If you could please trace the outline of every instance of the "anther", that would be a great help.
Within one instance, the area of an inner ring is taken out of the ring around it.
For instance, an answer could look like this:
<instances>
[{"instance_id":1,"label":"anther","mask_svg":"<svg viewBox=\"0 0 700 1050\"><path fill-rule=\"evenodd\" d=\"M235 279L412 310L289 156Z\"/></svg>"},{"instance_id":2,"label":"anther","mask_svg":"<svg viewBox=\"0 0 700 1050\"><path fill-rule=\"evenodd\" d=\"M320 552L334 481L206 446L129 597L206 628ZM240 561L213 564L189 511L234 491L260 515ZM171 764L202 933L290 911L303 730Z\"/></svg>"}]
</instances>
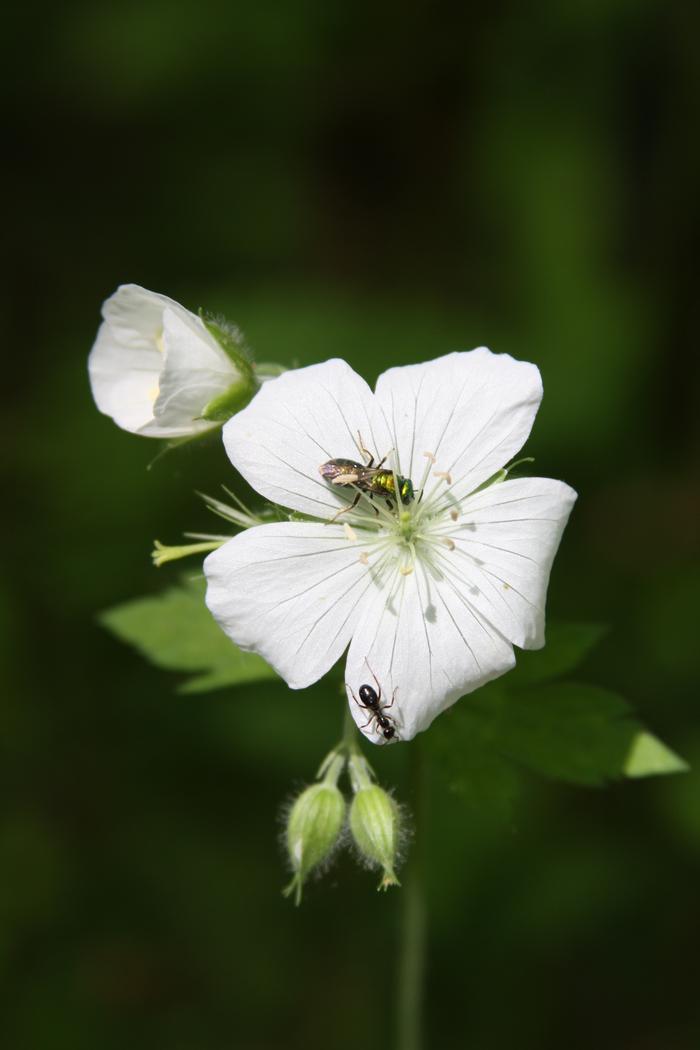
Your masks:
<instances>
[{"instance_id":1,"label":"anther","mask_svg":"<svg viewBox=\"0 0 700 1050\"><path fill-rule=\"evenodd\" d=\"M423 453L424 457L428 458L432 464L436 462L436 458L434 454L430 452L427 451Z\"/></svg>"},{"instance_id":2,"label":"anther","mask_svg":"<svg viewBox=\"0 0 700 1050\"><path fill-rule=\"evenodd\" d=\"M359 562L364 565L369 565L369 557L366 551L362 551L359 556Z\"/></svg>"},{"instance_id":3,"label":"anther","mask_svg":"<svg viewBox=\"0 0 700 1050\"><path fill-rule=\"evenodd\" d=\"M450 550L455 550L455 544L453 540L447 537L442 538L442 543Z\"/></svg>"},{"instance_id":4,"label":"anther","mask_svg":"<svg viewBox=\"0 0 700 1050\"><path fill-rule=\"evenodd\" d=\"M453 521L457 521L459 517L459 512L455 509L453 509L450 513L450 517Z\"/></svg>"},{"instance_id":5,"label":"anther","mask_svg":"<svg viewBox=\"0 0 700 1050\"><path fill-rule=\"evenodd\" d=\"M452 483L452 477L450 473L445 471L435 471L433 476L440 479L444 479L450 486Z\"/></svg>"},{"instance_id":6,"label":"anther","mask_svg":"<svg viewBox=\"0 0 700 1050\"><path fill-rule=\"evenodd\" d=\"M401 575L406 576L412 574L414 570L412 565L408 565L400 567L399 571Z\"/></svg>"},{"instance_id":7,"label":"anther","mask_svg":"<svg viewBox=\"0 0 700 1050\"><path fill-rule=\"evenodd\" d=\"M344 530L346 537L349 541L353 542L357 541L357 535L352 527L346 522L344 525Z\"/></svg>"}]
</instances>

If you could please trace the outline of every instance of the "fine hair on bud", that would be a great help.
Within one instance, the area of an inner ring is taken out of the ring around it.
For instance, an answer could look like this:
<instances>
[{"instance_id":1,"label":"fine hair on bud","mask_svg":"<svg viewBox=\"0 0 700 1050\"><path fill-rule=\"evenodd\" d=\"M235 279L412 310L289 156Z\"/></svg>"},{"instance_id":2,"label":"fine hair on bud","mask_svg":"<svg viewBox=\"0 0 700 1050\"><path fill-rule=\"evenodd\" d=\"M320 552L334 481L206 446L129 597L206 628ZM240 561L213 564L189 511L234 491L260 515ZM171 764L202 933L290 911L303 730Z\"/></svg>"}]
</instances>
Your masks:
<instances>
[{"instance_id":1,"label":"fine hair on bud","mask_svg":"<svg viewBox=\"0 0 700 1050\"><path fill-rule=\"evenodd\" d=\"M304 884L311 873L319 874L326 869L342 841L347 807L345 798L335 784L325 781L315 783L304 789L287 808L285 820L284 844L294 877L283 892L286 897L293 894L296 905L300 903Z\"/></svg>"},{"instance_id":2,"label":"fine hair on bud","mask_svg":"<svg viewBox=\"0 0 700 1050\"><path fill-rule=\"evenodd\" d=\"M243 332L239 326L227 319L223 314L200 310L200 318L206 326L214 328L227 340L234 344L239 352L249 363L253 364L253 354Z\"/></svg>"}]
</instances>

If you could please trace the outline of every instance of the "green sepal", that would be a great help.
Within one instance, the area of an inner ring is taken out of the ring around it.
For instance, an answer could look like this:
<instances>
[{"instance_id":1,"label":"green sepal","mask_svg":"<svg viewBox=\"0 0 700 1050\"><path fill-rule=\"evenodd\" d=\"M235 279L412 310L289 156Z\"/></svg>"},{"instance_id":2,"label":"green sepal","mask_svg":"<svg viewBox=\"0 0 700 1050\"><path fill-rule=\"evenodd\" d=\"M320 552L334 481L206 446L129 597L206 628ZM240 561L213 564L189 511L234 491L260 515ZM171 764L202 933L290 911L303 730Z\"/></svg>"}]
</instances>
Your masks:
<instances>
[{"instance_id":1,"label":"green sepal","mask_svg":"<svg viewBox=\"0 0 700 1050\"><path fill-rule=\"evenodd\" d=\"M211 334L243 376L247 376L251 382L255 382L252 363L243 334L237 327L221 320L217 320L206 314L200 307L199 316L207 331Z\"/></svg>"},{"instance_id":2,"label":"green sepal","mask_svg":"<svg viewBox=\"0 0 700 1050\"><path fill-rule=\"evenodd\" d=\"M222 394L214 398L206 405L201 414L201 418L213 422L225 422L235 414L245 408L257 391L257 383L251 372L251 379L242 378L233 384Z\"/></svg>"},{"instance_id":3,"label":"green sepal","mask_svg":"<svg viewBox=\"0 0 700 1050\"><path fill-rule=\"evenodd\" d=\"M289 815L286 831L287 849L294 876L282 893L286 896L294 895L295 904L300 904L304 882L312 870L329 859L339 841L345 818L346 808L345 798L330 778L306 788L295 801Z\"/></svg>"},{"instance_id":4,"label":"green sepal","mask_svg":"<svg viewBox=\"0 0 700 1050\"><path fill-rule=\"evenodd\" d=\"M368 865L382 868L382 876L378 889L386 890L389 886L400 885L395 873L395 869L400 832L400 816L399 809L393 798L378 785L369 784L356 792L351 806L349 822L352 835L359 852Z\"/></svg>"}]
</instances>

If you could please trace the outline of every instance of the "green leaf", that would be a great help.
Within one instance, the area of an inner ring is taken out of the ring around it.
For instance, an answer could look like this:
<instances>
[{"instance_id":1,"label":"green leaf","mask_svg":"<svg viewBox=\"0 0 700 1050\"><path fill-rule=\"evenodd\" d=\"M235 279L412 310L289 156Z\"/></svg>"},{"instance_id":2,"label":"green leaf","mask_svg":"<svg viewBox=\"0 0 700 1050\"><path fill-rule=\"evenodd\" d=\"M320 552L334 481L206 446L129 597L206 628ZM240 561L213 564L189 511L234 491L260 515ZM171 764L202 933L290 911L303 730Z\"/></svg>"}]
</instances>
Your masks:
<instances>
[{"instance_id":1,"label":"green leaf","mask_svg":"<svg viewBox=\"0 0 700 1050\"><path fill-rule=\"evenodd\" d=\"M689 765L654 736L643 730L633 738L624 767L625 774L630 778L689 771Z\"/></svg>"},{"instance_id":2,"label":"green leaf","mask_svg":"<svg viewBox=\"0 0 700 1050\"><path fill-rule=\"evenodd\" d=\"M547 776L577 784L596 785L623 775L625 762L633 740L640 726L632 720L628 704L616 694L597 687L575 683L557 683L506 693L499 713L493 715L498 720L497 745L501 751L517 762Z\"/></svg>"},{"instance_id":3,"label":"green leaf","mask_svg":"<svg viewBox=\"0 0 700 1050\"><path fill-rule=\"evenodd\" d=\"M644 731L625 700L615 693L592 685L564 682L514 690L505 689L485 697L477 693L470 704L489 725L491 745L502 755L540 774L572 783L593 786L626 776L645 776L653 773L678 772L685 768L685 764L659 741Z\"/></svg>"},{"instance_id":4,"label":"green leaf","mask_svg":"<svg viewBox=\"0 0 700 1050\"><path fill-rule=\"evenodd\" d=\"M519 791L519 777L517 768L494 747L495 721L484 715L465 700L442 715L432 726L425 740L435 759L434 764L449 788L464 804L469 813L470 822L477 818L499 823L510 820Z\"/></svg>"},{"instance_id":5,"label":"green leaf","mask_svg":"<svg viewBox=\"0 0 700 1050\"><path fill-rule=\"evenodd\" d=\"M545 682L563 675L577 667L609 629L604 625L586 623L571 623L553 622L548 624L546 645L543 649L535 651L523 651L518 653L516 668L509 674L507 679L509 687Z\"/></svg>"},{"instance_id":6,"label":"green leaf","mask_svg":"<svg viewBox=\"0 0 700 1050\"><path fill-rule=\"evenodd\" d=\"M597 786L616 779L682 772L689 768L686 763L640 725L626 701L614 692L590 685L562 682L510 689L508 678L491 683L463 700L437 722L430 732L436 763L450 786L464 801L470 810L481 812L490 819L509 817L520 788L521 775L525 770L576 785Z\"/></svg>"},{"instance_id":7,"label":"green leaf","mask_svg":"<svg viewBox=\"0 0 700 1050\"><path fill-rule=\"evenodd\" d=\"M192 672L191 676L179 687L179 691L189 693L202 692L228 686L276 677L275 672L257 655L239 650L220 629L204 603L205 581L188 579L158 595L133 600L101 613L99 621L118 638L132 645L147 659L157 666L171 671Z\"/></svg>"}]
</instances>

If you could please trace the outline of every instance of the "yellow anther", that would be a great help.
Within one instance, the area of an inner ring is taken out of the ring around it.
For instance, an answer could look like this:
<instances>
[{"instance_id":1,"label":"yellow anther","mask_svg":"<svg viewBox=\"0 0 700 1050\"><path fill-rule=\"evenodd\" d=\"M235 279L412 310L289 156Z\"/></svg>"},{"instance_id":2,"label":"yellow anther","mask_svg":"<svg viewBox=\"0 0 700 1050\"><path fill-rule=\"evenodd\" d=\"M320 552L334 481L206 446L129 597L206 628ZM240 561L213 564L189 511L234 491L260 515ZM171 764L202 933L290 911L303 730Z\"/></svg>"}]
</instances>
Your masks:
<instances>
[{"instance_id":1,"label":"yellow anther","mask_svg":"<svg viewBox=\"0 0 700 1050\"><path fill-rule=\"evenodd\" d=\"M407 576L413 573L414 570L413 565L408 565L400 567L400 575Z\"/></svg>"}]
</instances>

